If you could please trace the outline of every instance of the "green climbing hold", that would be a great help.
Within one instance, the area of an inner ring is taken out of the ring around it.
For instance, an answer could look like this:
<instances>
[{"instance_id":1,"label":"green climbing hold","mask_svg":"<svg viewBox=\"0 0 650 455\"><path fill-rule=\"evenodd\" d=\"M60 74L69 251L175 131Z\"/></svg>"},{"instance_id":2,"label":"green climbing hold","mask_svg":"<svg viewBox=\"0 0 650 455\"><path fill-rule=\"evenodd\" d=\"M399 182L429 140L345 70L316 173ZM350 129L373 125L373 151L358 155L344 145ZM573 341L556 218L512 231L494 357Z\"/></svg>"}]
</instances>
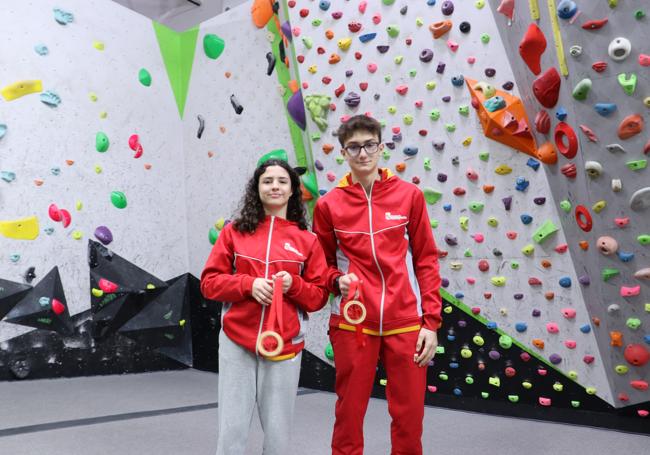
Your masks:
<instances>
[{"instance_id":1,"label":"green climbing hold","mask_svg":"<svg viewBox=\"0 0 650 455\"><path fill-rule=\"evenodd\" d=\"M519 400L519 396L517 395L508 395L508 400L513 403L517 403Z\"/></svg>"},{"instance_id":2,"label":"green climbing hold","mask_svg":"<svg viewBox=\"0 0 650 455\"><path fill-rule=\"evenodd\" d=\"M647 160L643 159L641 160L635 160L626 162L626 166L631 170L635 171L645 169L647 166Z\"/></svg>"},{"instance_id":3,"label":"green climbing hold","mask_svg":"<svg viewBox=\"0 0 650 455\"><path fill-rule=\"evenodd\" d=\"M499 339L499 345L504 349L510 349L512 346L513 341L511 337L507 335L501 335Z\"/></svg>"},{"instance_id":4,"label":"green climbing hold","mask_svg":"<svg viewBox=\"0 0 650 455\"><path fill-rule=\"evenodd\" d=\"M432 120L437 121L440 117L440 112L438 109L434 109L430 111L429 115L431 119Z\"/></svg>"},{"instance_id":5,"label":"green climbing hold","mask_svg":"<svg viewBox=\"0 0 650 455\"><path fill-rule=\"evenodd\" d=\"M399 27L396 25L389 25L387 28L387 32L390 37L392 38L396 38L399 34Z\"/></svg>"},{"instance_id":6,"label":"green climbing hold","mask_svg":"<svg viewBox=\"0 0 650 455\"><path fill-rule=\"evenodd\" d=\"M434 219L431 219L430 222L431 227L434 229L438 227L439 225L439 221Z\"/></svg>"},{"instance_id":7,"label":"green climbing hold","mask_svg":"<svg viewBox=\"0 0 650 455\"><path fill-rule=\"evenodd\" d=\"M316 142L320 140L321 138L321 134L317 132L311 134L311 140L312 142Z\"/></svg>"},{"instance_id":8,"label":"green climbing hold","mask_svg":"<svg viewBox=\"0 0 650 455\"><path fill-rule=\"evenodd\" d=\"M203 46L206 56L212 59L217 59L223 52L225 47L225 43L223 39L214 34L205 34L203 41Z\"/></svg>"},{"instance_id":9,"label":"green climbing hold","mask_svg":"<svg viewBox=\"0 0 650 455\"><path fill-rule=\"evenodd\" d=\"M551 221L547 220L537 229L533 235L533 240L540 244L544 242L553 234L558 231L559 228Z\"/></svg>"},{"instance_id":10,"label":"green climbing hold","mask_svg":"<svg viewBox=\"0 0 650 455\"><path fill-rule=\"evenodd\" d=\"M483 33L480 37L482 43L485 44L489 43L490 39L490 35L486 33Z\"/></svg>"},{"instance_id":11,"label":"green climbing hold","mask_svg":"<svg viewBox=\"0 0 650 455\"><path fill-rule=\"evenodd\" d=\"M602 280L606 282L612 278L620 274L620 270L613 268L604 268L601 273Z\"/></svg>"},{"instance_id":12,"label":"green climbing hold","mask_svg":"<svg viewBox=\"0 0 650 455\"><path fill-rule=\"evenodd\" d=\"M481 161L487 162L489 159L489 152L483 151L479 153L479 159L483 160Z\"/></svg>"},{"instance_id":13,"label":"green climbing hold","mask_svg":"<svg viewBox=\"0 0 650 455\"><path fill-rule=\"evenodd\" d=\"M637 237L637 241L642 245L650 245L650 234L642 234Z\"/></svg>"},{"instance_id":14,"label":"green climbing hold","mask_svg":"<svg viewBox=\"0 0 650 455\"><path fill-rule=\"evenodd\" d=\"M469 248L464 251L464 257L469 258L473 257L473 253L472 252Z\"/></svg>"},{"instance_id":15,"label":"green climbing hold","mask_svg":"<svg viewBox=\"0 0 650 455\"><path fill-rule=\"evenodd\" d=\"M480 202L474 201L472 201L469 205L469 209L474 213L479 213L483 210L484 206L484 204Z\"/></svg>"},{"instance_id":16,"label":"green climbing hold","mask_svg":"<svg viewBox=\"0 0 650 455\"><path fill-rule=\"evenodd\" d=\"M288 157L287 152L283 149L275 149L263 155L258 161L256 166L258 167L267 161L273 159L281 160L287 162L288 162Z\"/></svg>"},{"instance_id":17,"label":"green climbing hold","mask_svg":"<svg viewBox=\"0 0 650 455\"><path fill-rule=\"evenodd\" d=\"M423 163L424 169L428 171L429 171L432 169L431 162L431 158L425 157Z\"/></svg>"},{"instance_id":18,"label":"green climbing hold","mask_svg":"<svg viewBox=\"0 0 650 455\"><path fill-rule=\"evenodd\" d=\"M96 150L99 152L103 153L107 151L109 147L109 140L106 134L102 132L98 132L96 135Z\"/></svg>"},{"instance_id":19,"label":"green climbing hold","mask_svg":"<svg viewBox=\"0 0 650 455\"><path fill-rule=\"evenodd\" d=\"M487 392L481 392L481 396L484 400L485 399L489 398L489 393Z\"/></svg>"},{"instance_id":20,"label":"green climbing hold","mask_svg":"<svg viewBox=\"0 0 650 455\"><path fill-rule=\"evenodd\" d=\"M469 106L467 105L461 105L458 109L459 114L466 117L469 115Z\"/></svg>"},{"instance_id":21,"label":"green climbing hold","mask_svg":"<svg viewBox=\"0 0 650 455\"><path fill-rule=\"evenodd\" d=\"M585 78L578 82L574 88L572 94L573 98L577 100L585 100L592 86L592 82L589 78Z\"/></svg>"},{"instance_id":22,"label":"green climbing hold","mask_svg":"<svg viewBox=\"0 0 650 455\"><path fill-rule=\"evenodd\" d=\"M218 238L219 234L218 230L216 228L212 227L211 227L209 231L209 240L210 244L214 245Z\"/></svg>"},{"instance_id":23,"label":"green climbing hold","mask_svg":"<svg viewBox=\"0 0 650 455\"><path fill-rule=\"evenodd\" d=\"M304 37L303 36L302 41L304 45L307 49L311 49L313 46L313 39L309 37Z\"/></svg>"},{"instance_id":24,"label":"green climbing hold","mask_svg":"<svg viewBox=\"0 0 650 455\"><path fill-rule=\"evenodd\" d=\"M416 69L413 69L409 70L409 76L411 77L415 77L417 75L417 71Z\"/></svg>"},{"instance_id":25,"label":"green climbing hold","mask_svg":"<svg viewBox=\"0 0 650 455\"><path fill-rule=\"evenodd\" d=\"M646 15L646 13L642 10L636 10L634 14L635 18L638 20L639 20L643 19Z\"/></svg>"},{"instance_id":26,"label":"green climbing hold","mask_svg":"<svg viewBox=\"0 0 650 455\"><path fill-rule=\"evenodd\" d=\"M382 0L382 3L387 6L389 6L395 3L395 0Z\"/></svg>"},{"instance_id":27,"label":"green climbing hold","mask_svg":"<svg viewBox=\"0 0 650 455\"><path fill-rule=\"evenodd\" d=\"M432 205L439 201L442 197L442 192L437 191L431 188L428 187L423 189L423 192L425 200L428 204Z\"/></svg>"},{"instance_id":28,"label":"green climbing hold","mask_svg":"<svg viewBox=\"0 0 650 455\"><path fill-rule=\"evenodd\" d=\"M637 78L636 74L632 73L628 77L626 73L620 73L617 78L619 84L623 89L626 94L630 96L634 94L636 87L637 82Z\"/></svg>"},{"instance_id":29,"label":"green climbing hold","mask_svg":"<svg viewBox=\"0 0 650 455\"><path fill-rule=\"evenodd\" d=\"M470 375L468 375L465 379L465 383L469 385L475 384L474 383L474 378Z\"/></svg>"},{"instance_id":30,"label":"green climbing hold","mask_svg":"<svg viewBox=\"0 0 650 455\"><path fill-rule=\"evenodd\" d=\"M322 20L318 18L312 21L312 26L317 27L321 25L322 24Z\"/></svg>"},{"instance_id":31,"label":"green climbing hold","mask_svg":"<svg viewBox=\"0 0 650 455\"><path fill-rule=\"evenodd\" d=\"M331 343L328 343L325 349L325 355L328 360L333 361L334 359L334 352Z\"/></svg>"},{"instance_id":32,"label":"green climbing hold","mask_svg":"<svg viewBox=\"0 0 650 455\"><path fill-rule=\"evenodd\" d=\"M335 160L339 165L343 164L345 161L344 157L340 155L336 157Z\"/></svg>"},{"instance_id":33,"label":"green climbing hold","mask_svg":"<svg viewBox=\"0 0 650 455\"><path fill-rule=\"evenodd\" d=\"M392 80L392 76L389 74L388 74L384 76L384 81L387 83L391 81Z\"/></svg>"},{"instance_id":34,"label":"green climbing hold","mask_svg":"<svg viewBox=\"0 0 650 455\"><path fill-rule=\"evenodd\" d=\"M449 377L448 376L445 372L441 372L440 374L439 372L438 378L443 381L447 381Z\"/></svg>"},{"instance_id":35,"label":"green climbing hold","mask_svg":"<svg viewBox=\"0 0 650 455\"><path fill-rule=\"evenodd\" d=\"M576 400L572 400L571 402L571 406L574 408L576 408L580 407L581 403L581 402Z\"/></svg>"},{"instance_id":36,"label":"green climbing hold","mask_svg":"<svg viewBox=\"0 0 650 455\"><path fill-rule=\"evenodd\" d=\"M447 132L453 132L456 130L456 126L455 123L448 123L444 125Z\"/></svg>"},{"instance_id":37,"label":"green climbing hold","mask_svg":"<svg viewBox=\"0 0 650 455\"><path fill-rule=\"evenodd\" d=\"M445 347L441 345L438 345L436 349L436 355L444 355L445 353Z\"/></svg>"},{"instance_id":38,"label":"green climbing hold","mask_svg":"<svg viewBox=\"0 0 650 455\"><path fill-rule=\"evenodd\" d=\"M147 87L151 85L152 81L152 79L151 75L146 69L142 68L139 72L139 80L142 85L147 86Z\"/></svg>"},{"instance_id":39,"label":"green climbing hold","mask_svg":"<svg viewBox=\"0 0 650 455\"><path fill-rule=\"evenodd\" d=\"M113 191L111 194L111 201L114 206L119 209L124 209L127 205L127 201L126 197L124 193L119 191Z\"/></svg>"},{"instance_id":40,"label":"green climbing hold","mask_svg":"<svg viewBox=\"0 0 650 455\"><path fill-rule=\"evenodd\" d=\"M390 159L391 155L390 150L388 149L384 149L383 153L382 151L382 156L384 160L388 161Z\"/></svg>"},{"instance_id":41,"label":"green climbing hold","mask_svg":"<svg viewBox=\"0 0 650 455\"><path fill-rule=\"evenodd\" d=\"M511 269L515 270L519 269L519 262L517 261L511 261L510 265L511 267Z\"/></svg>"},{"instance_id":42,"label":"green climbing hold","mask_svg":"<svg viewBox=\"0 0 650 455\"><path fill-rule=\"evenodd\" d=\"M312 196L317 197L319 196L318 190L318 186L315 175L311 171L301 176L301 180L305 188Z\"/></svg>"},{"instance_id":43,"label":"green climbing hold","mask_svg":"<svg viewBox=\"0 0 650 455\"><path fill-rule=\"evenodd\" d=\"M572 204L568 200L564 200L560 202L560 207L565 213L569 213L570 212L572 208Z\"/></svg>"},{"instance_id":44,"label":"green climbing hold","mask_svg":"<svg viewBox=\"0 0 650 455\"><path fill-rule=\"evenodd\" d=\"M330 106L331 98L326 95L307 95L305 98L305 104L314 122L318 127L320 131L325 132L328 126L327 117Z\"/></svg>"},{"instance_id":45,"label":"green climbing hold","mask_svg":"<svg viewBox=\"0 0 650 455\"><path fill-rule=\"evenodd\" d=\"M642 321L638 318L628 318L626 322L626 324L629 328L633 330L637 330L642 324Z\"/></svg>"}]
</instances>

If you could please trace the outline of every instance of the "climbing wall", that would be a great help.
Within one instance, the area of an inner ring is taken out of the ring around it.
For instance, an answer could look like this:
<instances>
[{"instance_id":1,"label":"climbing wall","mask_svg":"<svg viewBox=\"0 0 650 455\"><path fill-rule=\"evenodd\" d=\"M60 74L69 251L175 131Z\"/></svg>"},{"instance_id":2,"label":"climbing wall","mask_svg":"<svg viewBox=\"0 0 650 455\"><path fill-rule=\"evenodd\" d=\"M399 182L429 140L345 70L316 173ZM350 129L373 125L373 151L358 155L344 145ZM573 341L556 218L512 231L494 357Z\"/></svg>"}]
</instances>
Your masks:
<instances>
[{"instance_id":1,"label":"climbing wall","mask_svg":"<svg viewBox=\"0 0 650 455\"><path fill-rule=\"evenodd\" d=\"M5 6L0 17L2 64L0 68L0 120L2 135L0 143L0 279L36 286L57 265L66 301L66 313L73 315L88 309L90 304L89 271L87 256L88 240L100 238L116 251L127 256L130 261L166 280L187 271L187 249L185 241L185 195L183 190L181 124L151 21L110 1L62 1L22 2ZM0 324L0 341L15 337L29 328L4 322ZM20 87L29 88L29 83L22 81L34 81L36 93L23 94Z\"/></svg>"},{"instance_id":2,"label":"climbing wall","mask_svg":"<svg viewBox=\"0 0 650 455\"><path fill-rule=\"evenodd\" d=\"M643 125L648 118L650 87L648 72L650 48L645 37L648 27L648 3L643 1L591 1L531 2L539 5L537 12L521 1L510 14L507 2L491 4L508 55L528 112L532 119L538 118L534 130L539 143L550 141L558 151L557 164L543 167L552 191L556 213L568 239L568 251L579 280L573 284L580 289L588 314L581 314L582 320L587 318L599 344L594 363L601 363L606 370L616 407L650 400L646 384L650 377L648 358L650 308L648 235L650 228L648 217L650 182L647 169L648 137Z\"/></svg>"},{"instance_id":3,"label":"climbing wall","mask_svg":"<svg viewBox=\"0 0 650 455\"><path fill-rule=\"evenodd\" d=\"M331 190L346 171L333 130L350 115L366 113L382 121L386 151L380 162L406 180L416 183L424 192L439 249L443 285L451 302L446 311L464 310L482 323L483 331L500 330L503 335L517 341L546 368L555 369L563 380L576 380L589 393L611 402L612 398L602 362L585 363L584 359L598 357L598 348L571 259L564 246L568 243L541 160L502 144L511 139L522 148L535 152L530 135L494 134L495 126L486 121L483 125L471 98L494 91L507 104L517 125L526 119L518 97L528 92L516 86L495 21L486 2L394 2L377 0L340 3L299 1L286 3L290 24L285 27L291 35L307 110L309 136L321 193ZM439 355L439 363L452 363L454 370L471 372L480 360L496 378L504 376L499 359L507 350L498 344L491 350L472 342L467 347L456 343L458 327L445 325L438 336L448 356ZM326 345L327 312L312 318L312 333L307 343L309 351L321 356ZM476 386L490 388L488 373L482 372ZM434 390L441 380L431 379ZM516 394L521 385L509 390Z\"/></svg>"},{"instance_id":4,"label":"climbing wall","mask_svg":"<svg viewBox=\"0 0 650 455\"><path fill-rule=\"evenodd\" d=\"M266 55L272 48L266 32L257 30L250 18L250 5L246 4L235 8L200 25L199 37L183 124L183 144L185 159L185 181L188 201L187 210L190 272L199 277L211 248L210 233L218 233L224 222L235 215L248 180L252 175L259 158L272 150L283 149L288 152L291 162L295 164L293 148L282 99L278 91L278 80L275 69L267 75L269 64ZM222 54L212 59L204 50L204 41L216 37L224 42ZM235 106L242 106L239 114ZM199 137L201 122L204 126Z\"/></svg>"}]
</instances>

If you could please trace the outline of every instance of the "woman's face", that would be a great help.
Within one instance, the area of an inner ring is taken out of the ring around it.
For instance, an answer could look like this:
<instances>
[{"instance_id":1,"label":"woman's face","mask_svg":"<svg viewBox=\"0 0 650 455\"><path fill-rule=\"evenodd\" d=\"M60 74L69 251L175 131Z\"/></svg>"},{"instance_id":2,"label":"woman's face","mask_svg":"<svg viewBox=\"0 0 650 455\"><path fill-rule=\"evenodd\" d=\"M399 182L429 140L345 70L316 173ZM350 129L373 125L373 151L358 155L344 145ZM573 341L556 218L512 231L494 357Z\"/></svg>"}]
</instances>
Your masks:
<instances>
[{"instance_id":1,"label":"woman's face","mask_svg":"<svg viewBox=\"0 0 650 455\"><path fill-rule=\"evenodd\" d=\"M266 168L265 172L260 176L258 186L260 198L266 212L272 211L284 208L288 205L289 198L292 194L291 181L288 173L283 167L273 165Z\"/></svg>"}]
</instances>

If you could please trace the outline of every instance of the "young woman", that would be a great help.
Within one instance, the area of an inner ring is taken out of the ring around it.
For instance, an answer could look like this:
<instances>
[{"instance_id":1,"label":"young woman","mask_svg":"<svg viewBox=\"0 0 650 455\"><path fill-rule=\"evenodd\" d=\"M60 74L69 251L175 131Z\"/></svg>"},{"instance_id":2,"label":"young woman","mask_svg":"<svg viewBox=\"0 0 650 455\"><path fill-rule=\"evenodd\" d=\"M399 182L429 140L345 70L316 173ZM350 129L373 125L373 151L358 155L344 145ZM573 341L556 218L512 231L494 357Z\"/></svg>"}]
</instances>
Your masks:
<instances>
[{"instance_id":1,"label":"young woman","mask_svg":"<svg viewBox=\"0 0 650 455\"><path fill-rule=\"evenodd\" d=\"M294 404L297 391L304 337L302 326L307 313L322 309L328 297L324 279L327 267L323 251L316 236L307 230L299 176L285 161L272 159L260 165L247 185L239 216L224 228L209 257L201 277L201 291L206 298L223 302L222 329L219 336L218 435L217 455L235 455L244 453L254 408L257 404L264 434L264 455L287 454L289 450Z\"/></svg>"}]
</instances>

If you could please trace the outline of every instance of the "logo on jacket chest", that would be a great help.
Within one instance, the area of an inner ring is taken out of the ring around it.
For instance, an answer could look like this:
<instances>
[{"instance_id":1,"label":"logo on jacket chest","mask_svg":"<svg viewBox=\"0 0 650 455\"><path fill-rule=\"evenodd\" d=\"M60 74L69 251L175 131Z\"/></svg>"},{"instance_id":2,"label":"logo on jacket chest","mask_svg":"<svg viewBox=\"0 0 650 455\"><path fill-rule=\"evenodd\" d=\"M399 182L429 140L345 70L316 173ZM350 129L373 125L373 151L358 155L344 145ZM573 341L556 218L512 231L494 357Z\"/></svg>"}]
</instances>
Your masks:
<instances>
[{"instance_id":1,"label":"logo on jacket chest","mask_svg":"<svg viewBox=\"0 0 650 455\"><path fill-rule=\"evenodd\" d=\"M407 218L408 217L400 214L394 214L390 212L385 212L385 219L388 220L406 220Z\"/></svg>"},{"instance_id":2,"label":"logo on jacket chest","mask_svg":"<svg viewBox=\"0 0 650 455\"><path fill-rule=\"evenodd\" d=\"M299 256L303 257L304 255L298 250L294 247L288 242L285 242L284 245L284 249L293 253Z\"/></svg>"}]
</instances>

